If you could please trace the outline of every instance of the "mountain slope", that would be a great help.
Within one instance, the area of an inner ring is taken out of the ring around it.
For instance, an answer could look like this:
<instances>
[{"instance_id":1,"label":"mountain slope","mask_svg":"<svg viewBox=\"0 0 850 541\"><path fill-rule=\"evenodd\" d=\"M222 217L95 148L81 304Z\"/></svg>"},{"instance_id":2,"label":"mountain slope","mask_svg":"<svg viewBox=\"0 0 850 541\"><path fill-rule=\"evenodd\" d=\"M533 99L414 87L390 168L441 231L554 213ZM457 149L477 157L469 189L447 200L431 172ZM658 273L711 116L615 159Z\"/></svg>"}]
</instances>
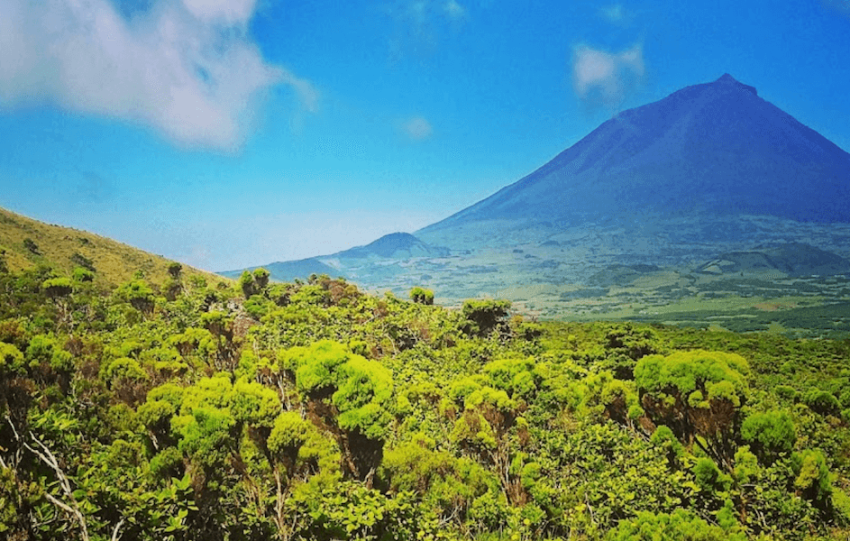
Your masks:
<instances>
[{"instance_id":1,"label":"mountain slope","mask_svg":"<svg viewBox=\"0 0 850 541\"><path fill-rule=\"evenodd\" d=\"M416 233L426 241L451 237L433 233L484 220L543 221L573 224L600 216L623 215L636 212L657 211L669 214L697 211L716 215L743 214L767 215L807 222L850 222L850 155L773 105L759 98L755 89L726 74L715 82L687 87L659 101L618 114L539 169L488 198Z\"/></svg>"},{"instance_id":2,"label":"mountain slope","mask_svg":"<svg viewBox=\"0 0 850 541\"><path fill-rule=\"evenodd\" d=\"M0 252L9 270L18 271L45 263L61 273L70 274L77 266L88 267L94 270L96 282L109 287L131 280L135 272L141 270L152 284L161 284L168 276L167 269L171 261L160 256L154 255L110 239L87 232L55 225L49 225L0 208ZM183 276L199 275L211 280L224 280L220 276L183 265Z\"/></svg>"}]
</instances>

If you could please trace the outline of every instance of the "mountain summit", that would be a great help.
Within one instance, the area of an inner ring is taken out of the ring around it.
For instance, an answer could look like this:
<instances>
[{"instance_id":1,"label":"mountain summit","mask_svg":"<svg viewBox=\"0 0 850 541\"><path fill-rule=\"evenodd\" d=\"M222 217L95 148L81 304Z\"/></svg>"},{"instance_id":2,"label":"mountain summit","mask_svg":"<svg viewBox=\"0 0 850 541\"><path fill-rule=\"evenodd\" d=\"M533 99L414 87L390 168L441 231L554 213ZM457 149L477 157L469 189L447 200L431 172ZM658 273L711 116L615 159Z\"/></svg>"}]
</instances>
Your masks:
<instances>
[{"instance_id":1,"label":"mountain summit","mask_svg":"<svg viewBox=\"0 0 850 541\"><path fill-rule=\"evenodd\" d=\"M850 155L786 113L758 96L757 90L725 74L714 82L686 87L657 102L619 113L536 171L478 203L417 233L427 241L430 233L481 220L531 220L573 224L590 219L642 212L768 215L806 222L850 222Z\"/></svg>"}]
</instances>

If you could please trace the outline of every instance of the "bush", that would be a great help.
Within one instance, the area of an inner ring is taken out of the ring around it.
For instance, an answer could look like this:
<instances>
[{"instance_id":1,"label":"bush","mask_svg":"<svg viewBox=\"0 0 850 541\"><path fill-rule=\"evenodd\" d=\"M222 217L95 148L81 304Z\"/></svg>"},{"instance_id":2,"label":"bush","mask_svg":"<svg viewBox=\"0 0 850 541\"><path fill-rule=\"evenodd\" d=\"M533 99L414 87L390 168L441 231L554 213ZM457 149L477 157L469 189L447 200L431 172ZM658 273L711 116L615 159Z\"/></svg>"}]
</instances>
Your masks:
<instances>
[{"instance_id":1,"label":"bush","mask_svg":"<svg viewBox=\"0 0 850 541\"><path fill-rule=\"evenodd\" d=\"M416 286L411 290L409 295L411 300L415 303L427 305L433 305L434 299L434 295L433 291Z\"/></svg>"},{"instance_id":2,"label":"bush","mask_svg":"<svg viewBox=\"0 0 850 541\"><path fill-rule=\"evenodd\" d=\"M822 390L815 389L810 391L803 396L803 402L813 411L822 415L839 415L840 409L840 404L833 394Z\"/></svg>"},{"instance_id":3,"label":"bush","mask_svg":"<svg viewBox=\"0 0 850 541\"><path fill-rule=\"evenodd\" d=\"M678 509L670 514L663 513L657 514L640 512L636 518L621 521L618 527L606 536L606 541L746 541L746 536L735 527L725 530L719 526L711 525L688 510Z\"/></svg>"},{"instance_id":4,"label":"bush","mask_svg":"<svg viewBox=\"0 0 850 541\"><path fill-rule=\"evenodd\" d=\"M792 419L787 413L771 411L771 412L753 414L742 423L741 435L744 441L750 443L752 450L767 463L771 463L776 459L778 454L791 451L796 441L796 430Z\"/></svg>"}]
</instances>

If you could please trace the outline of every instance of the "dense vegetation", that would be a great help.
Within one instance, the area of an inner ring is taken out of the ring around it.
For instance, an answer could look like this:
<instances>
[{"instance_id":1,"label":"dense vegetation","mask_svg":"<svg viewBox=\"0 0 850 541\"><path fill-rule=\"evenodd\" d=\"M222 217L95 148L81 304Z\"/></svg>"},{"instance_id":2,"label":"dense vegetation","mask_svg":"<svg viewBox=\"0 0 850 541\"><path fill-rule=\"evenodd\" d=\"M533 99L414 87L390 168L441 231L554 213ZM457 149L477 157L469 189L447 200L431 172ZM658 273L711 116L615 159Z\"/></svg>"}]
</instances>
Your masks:
<instances>
[{"instance_id":1,"label":"dense vegetation","mask_svg":"<svg viewBox=\"0 0 850 541\"><path fill-rule=\"evenodd\" d=\"M351 284L322 275L291 284L271 283L263 270L244 274L238 282L211 283L173 263L162 276L137 275L114 289L105 288L84 265L65 275L40 266L18 271L0 270L0 537L13 540L420 539L794 540L847 538L850 533L850 385L850 343L641 325L594 323L537 324L512 315L508 302L479 300L452 311L433 305L433 293L417 287L409 300L365 295Z\"/></svg>"}]
</instances>

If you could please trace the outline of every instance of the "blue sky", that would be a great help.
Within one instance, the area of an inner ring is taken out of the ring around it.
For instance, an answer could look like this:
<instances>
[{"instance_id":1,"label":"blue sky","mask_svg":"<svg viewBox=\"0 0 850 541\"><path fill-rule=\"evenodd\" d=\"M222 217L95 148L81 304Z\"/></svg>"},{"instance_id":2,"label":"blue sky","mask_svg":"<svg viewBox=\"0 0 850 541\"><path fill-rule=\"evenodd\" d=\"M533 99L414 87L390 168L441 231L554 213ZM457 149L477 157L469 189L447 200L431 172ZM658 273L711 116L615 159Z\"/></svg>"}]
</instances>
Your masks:
<instances>
[{"instance_id":1,"label":"blue sky","mask_svg":"<svg viewBox=\"0 0 850 541\"><path fill-rule=\"evenodd\" d=\"M667 2L405 0L282 2L259 0L0 0L0 206L44 221L89 230L192 265L217 271L328 253L369 242L386 233L415 230L454 213L524 176L582 138L617 111L657 100L682 87L716 79L726 72L758 89L761 96L850 151L850 3L846 0Z\"/></svg>"}]
</instances>

